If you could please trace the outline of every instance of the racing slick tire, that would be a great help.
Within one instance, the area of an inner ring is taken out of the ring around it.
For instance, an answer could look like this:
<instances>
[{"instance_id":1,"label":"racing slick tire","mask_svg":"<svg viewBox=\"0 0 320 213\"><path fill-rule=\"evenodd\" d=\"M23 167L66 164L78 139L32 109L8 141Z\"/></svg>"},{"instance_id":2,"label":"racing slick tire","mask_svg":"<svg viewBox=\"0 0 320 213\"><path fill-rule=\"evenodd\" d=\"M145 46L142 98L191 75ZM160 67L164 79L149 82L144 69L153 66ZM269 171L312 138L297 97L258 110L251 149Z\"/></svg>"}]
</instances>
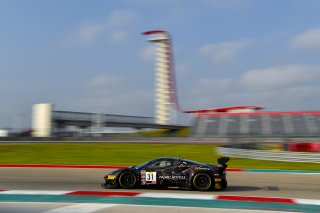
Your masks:
<instances>
[{"instance_id":1,"label":"racing slick tire","mask_svg":"<svg viewBox=\"0 0 320 213\"><path fill-rule=\"evenodd\" d=\"M129 171L124 171L126 172L121 173L119 177L119 184L121 188L127 189L131 189L135 187L136 185L137 178L136 178L135 174Z\"/></svg>"},{"instance_id":2,"label":"racing slick tire","mask_svg":"<svg viewBox=\"0 0 320 213\"><path fill-rule=\"evenodd\" d=\"M209 190L212 186L212 180L210 176L206 173L198 173L194 176L193 181L193 186L195 190L201 191L205 191Z\"/></svg>"}]
</instances>

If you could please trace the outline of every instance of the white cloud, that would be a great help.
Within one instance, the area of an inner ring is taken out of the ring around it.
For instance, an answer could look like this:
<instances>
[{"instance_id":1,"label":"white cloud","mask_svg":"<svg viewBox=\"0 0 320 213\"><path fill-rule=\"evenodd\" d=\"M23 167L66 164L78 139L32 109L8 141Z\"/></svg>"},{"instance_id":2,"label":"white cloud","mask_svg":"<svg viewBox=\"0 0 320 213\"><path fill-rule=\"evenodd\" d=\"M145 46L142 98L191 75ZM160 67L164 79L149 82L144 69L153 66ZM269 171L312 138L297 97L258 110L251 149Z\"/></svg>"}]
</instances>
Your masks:
<instances>
[{"instance_id":1,"label":"white cloud","mask_svg":"<svg viewBox=\"0 0 320 213\"><path fill-rule=\"evenodd\" d=\"M127 28L134 22L139 18L138 14L133 11L129 10L113 10L110 14L105 21L95 22L97 23L92 23L86 22L80 25L79 29L76 29L74 33L62 42L64 46L72 46L77 45L90 46L94 42L100 37L106 37L109 43L119 44L124 42L128 40L128 35Z\"/></svg>"},{"instance_id":2,"label":"white cloud","mask_svg":"<svg viewBox=\"0 0 320 213\"><path fill-rule=\"evenodd\" d=\"M77 108L81 107L80 111L84 109L93 110L98 110L107 113L123 114L138 115L144 115L148 114L151 115L153 110L152 103L153 105L153 93L148 91L142 90L129 90L119 91L115 89L110 90L106 87L103 91L91 90L87 91L83 96L76 100L72 101L73 108L77 109Z\"/></svg>"},{"instance_id":3,"label":"white cloud","mask_svg":"<svg viewBox=\"0 0 320 213\"><path fill-rule=\"evenodd\" d=\"M213 86L214 87L219 88L219 93L221 90L225 90L230 88L233 84L233 80L228 78L215 79L203 78L198 80L199 85L205 89ZM201 93L201 91L197 90Z\"/></svg>"},{"instance_id":4,"label":"white cloud","mask_svg":"<svg viewBox=\"0 0 320 213\"><path fill-rule=\"evenodd\" d=\"M135 115L153 115L153 100L154 94L153 90L145 90L137 88L131 88L133 82L127 82L127 80L117 75L111 74L101 74L95 76L88 80L85 90L80 97L73 99L69 100L68 106L74 110L83 111L98 111L102 113L126 114Z\"/></svg>"},{"instance_id":5,"label":"white cloud","mask_svg":"<svg viewBox=\"0 0 320 213\"><path fill-rule=\"evenodd\" d=\"M127 33L123 31L113 31L115 32L111 32L108 36L107 39L109 43L113 43L116 44L125 42L128 38Z\"/></svg>"},{"instance_id":6,"label":"white cloud","mask_svg":"<svg viewBox=\"0 0 320 213\"><path fill-rule=\"evenodd\" d=\"M184 101L183 106L187 106L192 109L209 108L230 105L226 99L236 91L236 81L232 79L228 78L212 79L214 78L202 78L194 81L190 91L192 92L188 92L188 97L183 99Z\"/></svg>"},{"instance_id":7,"label":"white cloud","mask_svg":"<svg viewBox=\"0 0 320 213\"><path fill-rule=\"evenodd\" d=\"M248 9L252 7L253 3L255 3L255 1L249 0L230 0L226 1L220 0L202 0L203 3L209 7L216 9L226 9L239 10Z\"/></svg>"},{"instance_id":8,"label":"white cloud","mask_svg":"<svg viewBox=\"0 0 320 213\"><path fill-rule=\"evenodd\" d=\"M183 106L188 106L188 108L204 108L221 107L237 105L259 105L267 107L267 110L309 110L319 108L319 103L314 100L319 100L320 96L319 94L320 86L318 82L320 81L320 66L301 65L289 64L281 66L259 69L249 70L238 78L226 78L204 79L199 79L194 81L194 85L190 88L190 92L187 92L189 98L184 98Z\"/></svg>"},{"instance_id":9,"label":"white cloud","mask_svg":"<svg viewBox=\"0 0 320 213\"><path fill-rule=\"evenodd\" d=\"M320 28L315 28L313 29L312 29L302 33L291 40L290 46L294 48L309 49L320 50Z\"/></svg>"},{"instance_id":10,"label":"white cloud","mask_svg":"<svg viewBox=\"0 0 320 213\"><path fill-rule=\"evenodd\" d=\"M98 75L89 80L88 83L89 86L98 87L106 87L115 86L119 84L122 80L119 76L114 75L110 74L101 74L99 75Z\"/></svg>"},{"instance_id":11,"label":"white cloud","mask_svg":"<svg viewBox=\"0 0 320 213\"><path fill-rule=\"evenodd\" d=\"M78 42L88 45L89 44L101 34L103 30L103 25L99 24L92 24L86 23L82 25L81 25L77 31L76 30L76 35Z\"/></svg>"},{"instance_id":12,"label":"white cloud","mask_svg":"<svg viewBox=\"0 0 320 213\"><path fill-rule=\"evenodd\" d=\"M193 70L188 62L183 62L185 63L180 63L175 66L176 73L180 76L186 76L193 73Z\"/></svg>"},{"instance_id":13,"label":"white cloud","mask_svg":"<svg viewBox=\"0 0 320 213\"><path fill-rule=\"evenodd\" d=\"M138 14L136 12L129 10L115 10L111 12L107 19L107 27L110 28L121 28L126 27L139 18Z\"/></svg>"},{"instance_id":14,"label":"white cloud","mask_svg":"<svg viewBox=\"0 0 320 213\"><path fill-rule=\"evenodd\" d=\"M139 55L139 56L142 60L147 61L155 60L155 47L153 45L149 45L144 47L140 50Z\"/></svg>"},{"instance_id":15,"label":"white cloud","mask_svg":"<svg viewBox=\"0 0 320 213\"><path fill-rule=\"evenodd\" d=\"M240 81L241 81L242 85L248 88L255 90L263 90L283 88L289 87L293 87L301 85L320 80L320 66L295 65L286 65L284 66L271 67L262 69L255 69L247 71L242 77Z\"/></svg>"},{"instance_id":16,"label":"white cloud","mask_svg":"<svg viewBox=\"0 0 320 213\"><path fill-rule=\"evenodd\" d=\"M226 60L234 58L235 55L243 49L249 46L253 43L253 41L249 39L245 39L243 40L235 41L220 43L213 43L207 44L203 46L199 49L199 53L211 57L213 62L216 63L225 62Z\"/></svg>"}]
</instances>

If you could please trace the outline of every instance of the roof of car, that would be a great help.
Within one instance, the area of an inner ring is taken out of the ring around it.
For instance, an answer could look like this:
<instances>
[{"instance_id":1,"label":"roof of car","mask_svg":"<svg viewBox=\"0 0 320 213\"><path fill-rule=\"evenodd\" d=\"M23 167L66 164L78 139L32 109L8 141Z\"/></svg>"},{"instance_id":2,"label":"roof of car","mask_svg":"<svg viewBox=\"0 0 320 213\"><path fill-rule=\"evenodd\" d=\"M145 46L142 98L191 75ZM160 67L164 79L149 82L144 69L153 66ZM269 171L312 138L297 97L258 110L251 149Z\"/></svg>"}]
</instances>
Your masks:
<instances>
[{"instance_id":1,"label":"roof of car","mask_svg":"<svg viewBox=\"0 0 320 213\"><path fill-rule=\"evenodd\" d=\"M168 159L177 160L185 160L185 159L174 157L161 157L153 159L154 160Z\"/></svg>"},{"instance_id":2,"label":"roof of car","mask_svg":"<svg viewBox=\"0 0 320 213\"><path fill-rule=\"evenodd\" d=\"M192 160L180 158L174 157L158 157L160 158L156 158L150 161L159 160L163 160L167 159L176 160L186 161L196 164L202 164L204 163L197 162Z\"/></svg>"}]
</instances>

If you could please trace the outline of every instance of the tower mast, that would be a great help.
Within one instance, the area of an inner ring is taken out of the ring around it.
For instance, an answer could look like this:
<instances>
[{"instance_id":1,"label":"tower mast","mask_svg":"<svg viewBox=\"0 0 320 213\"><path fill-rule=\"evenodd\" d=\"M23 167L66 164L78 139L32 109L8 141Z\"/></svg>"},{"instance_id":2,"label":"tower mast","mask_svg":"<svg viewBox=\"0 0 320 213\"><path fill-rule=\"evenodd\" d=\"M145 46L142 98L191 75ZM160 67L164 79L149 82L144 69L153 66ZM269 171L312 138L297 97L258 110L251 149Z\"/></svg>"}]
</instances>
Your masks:
<instances>
[{"instance_id":1,"label":"tower mast","mask_svg":"<svg viewBox=\"0 0 320 213\"><path fill-rule=\"evenodd\" d=\"M172 90L171 92L173 80L171 70L172 70L171 49L170 37L168 32L160 30L155 30L153 31L149 31L142 33L145 35L151 35L151 37L147 40L156 44L156 79L155 100L156 104L155 109L155 122L159 124L168 125L170 122L170 108L172 103Z\"/></svg>"}]
</instances>

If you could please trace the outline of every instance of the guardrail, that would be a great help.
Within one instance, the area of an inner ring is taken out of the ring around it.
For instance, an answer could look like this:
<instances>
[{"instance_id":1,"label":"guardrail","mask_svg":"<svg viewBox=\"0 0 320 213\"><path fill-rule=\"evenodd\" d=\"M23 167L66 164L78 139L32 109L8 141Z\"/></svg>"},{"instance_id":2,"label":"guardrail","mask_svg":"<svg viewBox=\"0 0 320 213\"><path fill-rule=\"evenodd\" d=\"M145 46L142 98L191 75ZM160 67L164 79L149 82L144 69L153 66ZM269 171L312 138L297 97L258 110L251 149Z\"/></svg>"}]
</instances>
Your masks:
<instances>
[{"instance_id":1,"label":"guardrail","mask_svg":"<svg viewBox=\"0 0 320 213\"><path fill-rule=\"evenodd\" d=\"M226 156L241 158L246 158L260 160L285 161L283 162L301 162L316 163L320 163L320 153L297 152L281 151L275 151L255 150L243 149L233 148L221 147L217 147L217 151L219 155Z\"/></svg>"}]
</instances>

